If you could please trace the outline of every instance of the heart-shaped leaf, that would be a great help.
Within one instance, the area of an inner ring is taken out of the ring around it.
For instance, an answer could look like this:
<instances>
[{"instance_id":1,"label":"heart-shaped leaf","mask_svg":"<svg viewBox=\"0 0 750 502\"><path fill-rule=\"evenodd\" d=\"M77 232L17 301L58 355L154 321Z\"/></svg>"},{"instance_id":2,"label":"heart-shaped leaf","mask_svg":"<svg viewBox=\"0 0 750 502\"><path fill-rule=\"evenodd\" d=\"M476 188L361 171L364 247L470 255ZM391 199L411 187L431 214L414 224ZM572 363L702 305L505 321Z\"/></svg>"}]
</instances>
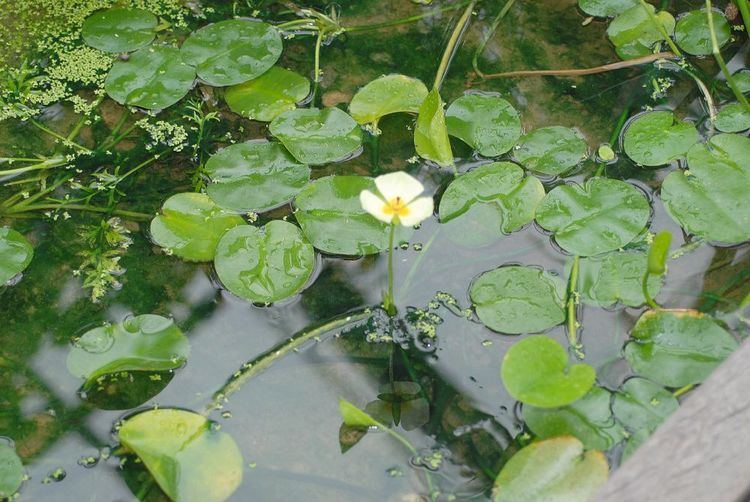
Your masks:
<instances>
[{"instance_id":1,"label":"heart-shaped leaf","mask_svg":"<svg viewBox=\"0 0 750 502\"><path fill-rule=\"evenodd\" d=\"M568 435L573 436L580 440L587 449L607 450L624 439L626 435L622 426L615 421L610 405L611 393L600 387L593 387L587 394L580 399L566 406L559 408L545 409L527 405L523 407L523 417L526 424L533 433L542 439Z\"/></svg>"},{"instance_id":2,"label":"heart-shaped leaf","mask_svg":"<svg viewBox=\"0 0 750 502\"><path fill-rule=\"evenodd\" d=\"M359 197L362 190L377 191L373 179L368 177L335 175L318 179L306 186L295 199L294 205L297 210L295 215L305 235L315 248L323 252L337 255L358 256L377 253L388 248L388 226L375 218L363 209ZM396 234L399 241L405 240L410 232L404 227L399 227Z\"/></svg>"},{"instance_id":3,"label":"heart-shaped leaf","mask_svg":"<svg viewBox=\"0 0 750 502\"><path fill-rule=\"evenodd\" d=\"M497 157L510 150L517 142L521 134L521 125L518 113L511 104L497 95L480 93L470 93L460 97L450 105L446 113L446 123L449 135L459 138L470 146L481 155L488 157Z\"/></svg>"},{"instance_id":4,"label":"heart-shaped leaf","mask_svg":"<svg viewBox=\"0 0 750 502\"><path fill-rule=\"evenodd\" d=\"M632 185L622 181L597 177L589 179L584 186L575 184L561 185L551 190L536 209L536 220L542 227L554 233L554 239L562 248L574 255L589 256L616 250L626 245L645 229L651 213L650 205L644 194Z\"/></svg>"},{"instance_id":5,"label":"heart-shaped leaf","mask_svg":"<svg viewBox=\"0 0 750 502\"><path fill-rule=\"evenodd\" d=\"M140 458L162 490L174 501L190 500L220 502L228 499L241 483L243 474L243 461L241 453L231 436L212 427L206 418L196 413L175 409L153 409L127 418L118 431L120 443Z\"/></svg>"},{"instance_id":6,"label":"heart-shaped leaf","mask_svg":"<svg viewBox=\"0 0 750 502\"><path fill-rule=\"evenodd\" d=\"M560 126L552 126L533 130L522 138L518 148L513 153L515 160L531 171L549 175L562 175L569 171L586 158L588 151L586 143L580 135L572 129Z\"/></svg>"},{"instance_id":7,"label":"heart-shaped leaf","mask_svg":"<svg viewBox=\"0 0 750 502\"><path fill-rule=\"evenodd\" d=\"M113 8L96 12L87 18L82 25L81 34L87 45L106 52L116 53L129 52L142 48L150 44L154 40L158 21L155 15L145 10L134 8Z\"/></svg>"},{"instance_id":8,"label":"heart-shaped leaf","mask_svg":"<svg viewBox=\"0 0 750 502\"><path fill-rule=\"evenodd\" d=\"M168 198L162 207L161 214L156 216L152 221L150 227L151 236L155 243L164 248L169 252L189 261L212 261L215 255L216 246L220 238L228 229L246 223L240 216L225 211L215 204L208 196L197 193L181 193Z\"/></svg>"},{"instance_id":9,"label":"heart-shaped leaf","mask_svg":"<svg viewBox=\"0 0 750 502\"><path fill-rule=\"evenodd\" d=\"M33 257L34 249L22 234L8 227L0 227L0 286L5 284L24 270L30 263Z\"/></svg>"},{"instance_id":10,"label":"heart-shaped leaf","mask_svg":"<svg viewBox=\"0 0 750 502\"><path fill-rule=\"evenodd\" d=\"M679 402L672 394L661 386L645 379L636 377L628 379L614 395L612 410L619 421L631 431L636 432L642 430L653 431L672 413L679 407Z\"/></svg>"},{"instance_id":11,"label":"heart-shaped leaf","mask_svg":"<svg viewBox=\"0 0 750 502\"><path fill-rule=\"evenodd\" d=\"M720 131L729 133L740 132L750 129L750 113L741 103L733 102L722 107L717 114L715 122L716 128Z\"/></svg>"},{"instance_id":12,"label":"heart-shaped leaf","mask_svg":"<svg viewBox=\"0 0 750 502\"><path fill-rule=\"evenodd\" d=\"M703 56L712 55L712 44L710 30L705 9L689 11L680 17L675 29L675 40L680 48L685 52L692 55ZM719 48L723 46L731 39L731 28L723 14L719 9L712 12L713 23Z\"/></svg>"},{"instance_id":13,"label":"heart-shaped leaf","mask_svg":"<svg viewBox=\"0 0 750 502\"><path fill-rule=\"evenodd\" d=\"M24 478L24 468L21 460L11 446L5 443L0 443L0 498L4 500L6 499L10 500L20 487Z\"/></svg>"},{"instance_id":14,"label":"heart-shaped leaf","mask_svg":"<svg viewBox=\"0 0 750 502\"><path fill-rule=\"evenodd\" d=\"M358 408L353 404L343 398L339 398L339 409L345 425L352 427L385 427L372 417L362 410Z\"/></svg>"},{"instance_id":15,"label":"heart-shaped leaf","mask_svg":"<svg viewBox=\"0 0 750 502\"><path fill-rule=\"evenodd\" d=\"M636 307L643 305L646 301L642 289L642 282L647 270L647 256L645 252L639 251L616 251L600 256L580 259L580 267L578 289L584 301L602 307L608 308L619 302L627 306ZM662 279L656 275L650 275L648 281L648 289L651 296L655 297L661 289Z\"/></svg>"},{"instance_id":16,"label":"heart-shaped leaf","mask_svg":"<svg viewBox=\"0 0 750 502\"><path fill-rule=\"evenodd\" d=\"M267 211L288 202L310 181L310 168L296 161L282 145L262 140L253 140L224 148L211 157L205 164L205 173L210 177L211 181L206 190L209 197L221 207L242 213Z\"/></svg>"},{"instance_id":17,"label":"heart-shaped leaf","mask_svg":"<svg viewBox=\"0 0 750 502\"><path fill-rule=\"evenodd\" d=\"M230 109L243 117L253 120L269 122L282 113L297 108L297 103L304 100L310 94L310 81L297 73L277 66L273 66L259 77L228 88L225 93L225 99Z\"/></svg>"},{"instance_id":18,"label":"heart-shaped leaf","mask_svg":"<svg viewBox=\"0 0 750 502\"><path fill-rule=\"evenodd\" d=\"M684 156L691 146L698 142L699 136L694 126L687 122L676 122L672 112L666 111L655 111L645 113L632 120L625 131L623 140L625 153L635 162L645 166L660 166Z\"/></svg>"},{"instance_id":19,"label":"heart-shaped leaf","mask_svg":"<svg viewBox=\"0 0 750 502\"><path fill-rule=\"evenodd\" d=\"M659 310L645 312L638 321L631 332L631 341L627 342L624 352L626 358L636 373L653 381L669 387L679 387L690 384L700 383L737 348L737 341L710 317L695 310Z\"/></svg>"},{"instance_id":20,"label":"heart-shaped leaf","mask_svg":"<svg viewBox=\"0 0 750 502\"><path fill-rule=\"evenodd\" d=\"M417 154L421 157L437 164L442 167L453 166L454 160L447 129L442 100L437 89L433 89L429 93L420 107L414 133L414 142Z\"/></svg>"},{"instance_id":21,"label":"heart-shaped leaf","mask_svg":"<svg viewBox=\"0 0 750 502\"><path fill-rule=\"evenodd\" d=\"M351 156L361 148L362 142L362 131L358 124L346 113L337 108L328 108L322 109L310 108L291 110L276 117L271 123L269 129L274 136L279 139L295 158L304 164L319 165L339 161Z\"/></svg>"},{"instance_id":22,"label":"heart-shaped leaf","mask_svg":"<svg viewBox=\"0 0 750 502\"><path fill-rule=\"evenodd\" d=\"M185 41L180 50L183 60L196 68L197 74L203 81L213 86L224 86L235 85L259 77L276 63L282 52L282 42L279 30L267 23L245 19L230 19L211 24L193 32Z\"/></svg>"},{"instance_id":23,"label":"heart-shaped leaf","mask_svg":"<svg viewBox=\"0 0 750 502\"><path fill-rule=\"evenodd\" d=\"M560 344L553 339L542 335L536 335L525 338L511 346L503 358L501 374L504 385L512 397L525 404L542 408L558 408L572 403L586 395L593 385L596 375L594 368L586 364L570 364L567 352Z\"/></svg>"},{"instance_id":24,"label":"heart-shaped leaf","mask_svg":"<svg viewBox=\"0 0 750 502\"><path fill-rule=\"evenodd\" d=\"M638 0L579 0L579 7L588 15L599 17L613 17L625 11L638 4Z\"/></svg>"},{"instance_id":25,"label":"heart-shaped leaf","mask_svg":"<svg viewBox=\"0 0 750 502\"><path fill-rule=\"evenodd\" d=\"M508 334L537 333L562 323L565 319L564 305L565 285L560 279L538 268L519 266L504 266L481 274L472 284L470 290L471 301L475 304L478 317L489 328L499 332Z\"/></svg>"},{"instance_id":26,"label":"heart-shaped leaf","mask_svg":"<svg viewBox=\"0 0 750 502\"><path fill-rule=\"evenodd\" d=\"M356 92L349 105L349 114L360 124L372 124L376 129L379 119L388 114L403 112L417 114L428 93L427 88L420 80L402 75L393 74L381 77L370 82Z\"/></svg>"},{"instance_id":27,"label":"heart-shaped leaf","mask_svg":"<svg viewBox=\"0 0 750 502\"><path fill-rule=\"evenodd\" d=\"M285 299L299 292L309 279L315 266L315 253L312 246L303 236L298 227L285 221L275 220L269 222L262 228L246 225L237 226L227 231L218 243L215 260L215 267L220 280L231 292L249 301L268 303Z\"/></svg>"},{"instance_id":28,"label":"heart-shaped leaf","mask_svg":"<svg viewBox=\"0 0 750 502\"><path fill-rule=\"evenodd\" d=\"M153 110L165 109L183 98L193 86L195 78L195 69L183 61L177 48L166 46L150 46L134 52L127 61L118 60L113 65L105 81L105 92L118 103Z\"/></svg>"},{"instance_id":29,"label":"heart-shaped leaf","mask_svg":"<svg viewBox=\"0 0 750 502\"><path fill-rule=\"evenodd\" d=\"M608 37L615 46L617 54L623 59L629 59L644 56L650 54L654 45L663 40L662 34L650 17L655 13L655 8L649 4L644 5L638 4L619 14L610 24L607 30ZM675 20L673 16L664 10L655 14L657 19L662 25L667 34L671 35L675 28Z\"/></svg>"},{"instance_id":30,"label":"heart-shaped leaf","mask_svg":"<svg viewBox=\"0 0 750 502\"><path fill-rule=\"evenodd\" d=\"M524 177L524 171L518 166L508 162L497 162L478 167L458 177L448 186L440 201L439 212L441 222L448 225L453 236L457 231L460 235L456 242L478 245L485 244L504 234L510 233L533 221L536 208L545 194L544 187L538 179L532 176Z\"/></svg>"},{"instance_id":31,"label":"heart-shaped leaf","mask_svg":"<svg viewBox=\"0 0 750 502\"><path fill-rule=\"evenodd\" d=\"M732 76L736 86L741 92L745 94L750 93L750 69L744 68L735 72Z\"/></svg>"},{"instance_id":32,"label":"heart-shaped leaf","mask_svg":"<svg viewBox=\"0 0 750 502\"><path fill-rule=\"evenodd\" d=\"M520 502L535 501L580 502L592 499L600 487L607 481L609 470L607 460L601 452L593 450L585 451L582 443L574 437L565 436L536 442L523 448L506 463L494 483L493 502Z\"/></svg>"},{"instance_id":33,"label":"heart-shaped leaf","mask_svg":"<svg viewBox=\"0 0 750 502\"><path fill-rule=\"evenodd\" d=\"M661 197L670 216L688 232L708 240L715 241L726 244L737 244L750 239L750 151L750 138L733 134L721 134L711 138L707 144L696 145L687 153L689 171L672 171L662 183Z\"/></svg>"},{"instance_id":34,"label":"heart-shaped leaf","mask_svg":"<svg viewBox=\"0 0 750 502\"><path fill-rule=\"evenodd\" d=\"M178 368L186 362L190 349L188 340L172 320L156 315L147 314L126 319L116 324L108 324L93 329L76 339L67 357L67 369L77 377L85 379L84 389L90 386L103 376L120 372L137 371L165 371Z\"/></svg>"}]
</instances>

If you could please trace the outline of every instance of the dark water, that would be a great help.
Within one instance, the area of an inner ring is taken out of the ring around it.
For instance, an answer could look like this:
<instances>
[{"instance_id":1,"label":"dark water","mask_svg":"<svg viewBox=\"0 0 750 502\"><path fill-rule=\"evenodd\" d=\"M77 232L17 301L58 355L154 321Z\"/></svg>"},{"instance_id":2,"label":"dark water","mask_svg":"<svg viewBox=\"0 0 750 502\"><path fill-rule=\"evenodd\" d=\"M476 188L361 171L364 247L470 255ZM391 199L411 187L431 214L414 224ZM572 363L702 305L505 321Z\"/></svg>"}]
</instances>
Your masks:
<instances>
[{"instance_id":1,"label":"dark water","mask_svg":"<svg viewBox=\"0 0 750 502\"><path fill-rule=\"evenodd\" d=\"M297 298L271 307L252 306L221 289L210 266L186 263L163 254L149 242L145 224L130 223L135 242L121 262L126 269L121 288L93 305L73 273L82 244L75 225L92 217L76 215L69 221L24 220L3 222L26 234L35 243L36 255L19 284L0 290L0 435L13 439L31 477L22 488L20 500L131 500L148 479L144 471L128 464L124 470L109 449L117 444L110 432L116 421L136 407L177 407L199 411L238 368L301 330L348 311L378 304L386 276L386 256L357 259L322 258L315 282ZM210 417L236 440L245 458L244 482L231 500L413 500L425 491L423 468L410 466L410 454L384 433L369 433L343 455L339 439L339 396L361 406L377 398L379 387L392 379L418 381L431 402L429 423L405 434L425 455L439 451L444 460L433 476L444 493L463 498L486 498L493 477L516 446L514 438L524 430L499 376L501 356L519 337L499 335L443 306L432 310L441 320L433 340L396 331L399 345L366 341L366 327L328 334L284 358L246 384ZM548 125L577 127L593 150L608 139L625 105L634 111L651 102L651 79L663 76L677 79L663 106L675 109L678 116L699 119L701 110L693 84L674 74L625 70L578 79L534 78L490 81L479 88L501 92L519 110L525 130ZM119 395L84 401L77 392L80 384L64 367L70 340L99 324L147 312L173 317L189 338L192 349L188 362L154 398L142 400L160 387L137 379ZM477 274L508 263L540 266L562 276L567 257L534 225L480 248L467 247L433 218L422 225L406 248L395 253L396 291L400 312L426 307L439 291L454 296L462 308L469 307L468 286ZM596 21L584 28L574 1L517 2L479 60L485 71L593 66L617 60L603 33L607 24ZM324 105L347 103L358 87L383 74L403 73L431 83L445 42L460 11L451 11L404 27L344 36L323 49L321 94ZM672 263L659 301L664 306L694 308L717 314L732 312L750 288L750 246L727 249L704 246ZM620 350L641 309L604 310L582 305L580 315L587 362L597 368L600 384L614 389L630 374ZM333 172L366 174L406 168L439 194L451 177L423 164L406 164L413 153L410 117L396 115L381 120L380 167L373 169L371 146L351 161L313 171L316 178ZM170 194L188 190L187 157L174 156L124 187L135 209L153 214ZM449 103L463 92L475 48L503 2L484 2L450 69L441 95ZM421 8L405 0L339 1L344 24L367 24L419 13ZM608 175L632 181L648 192L669 170L640 170L625 159L607 168ZM282 63L300 73L311 74L312 39L287 40ZM27 125L2 125L0 149L35 142ZM239 140L262 136L266 132L241 121L228 111L221 126ZM675 248L683 244L683 234L655 198L651 228L672 230ZM52 126L68 123L71 111L63 107L52 107L45 118ZM454 142L460 172L478 163L464 146ZM583 180L596 167L588 161L572 179ZM567 346L563 325L547 333ZM675 1L671 12L686 10L688 3ZM717 70L704 60L705 71L714 75ZM290 213L288 206L274 212L274 217ZM548 189L560 180L546 180Z\"/></svg>"}]
</instances>

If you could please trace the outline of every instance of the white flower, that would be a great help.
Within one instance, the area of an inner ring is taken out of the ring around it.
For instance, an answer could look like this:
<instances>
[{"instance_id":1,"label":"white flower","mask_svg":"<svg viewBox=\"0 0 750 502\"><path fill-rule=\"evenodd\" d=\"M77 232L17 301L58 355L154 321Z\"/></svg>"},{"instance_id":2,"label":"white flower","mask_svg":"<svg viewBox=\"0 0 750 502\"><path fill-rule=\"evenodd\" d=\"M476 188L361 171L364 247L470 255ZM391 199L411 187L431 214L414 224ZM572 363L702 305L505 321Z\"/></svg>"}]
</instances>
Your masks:
<instances>
[{"instance_id":1,"label":"white flower","mask_svg":"<svg viewBox=\"0 0 750 502\"><path fill-rule=\"evenodd\" d=\"M360 200L363 208L377 219L386 223L394 222L406 226L414 226L432 215L433 211L433 199L429 197L418 197L424 190L423 185L415 178L404 172L395 172L376 177L375 182L379 196L368 190L363 190L360 194Z\"/></svg>"}]
</instances>

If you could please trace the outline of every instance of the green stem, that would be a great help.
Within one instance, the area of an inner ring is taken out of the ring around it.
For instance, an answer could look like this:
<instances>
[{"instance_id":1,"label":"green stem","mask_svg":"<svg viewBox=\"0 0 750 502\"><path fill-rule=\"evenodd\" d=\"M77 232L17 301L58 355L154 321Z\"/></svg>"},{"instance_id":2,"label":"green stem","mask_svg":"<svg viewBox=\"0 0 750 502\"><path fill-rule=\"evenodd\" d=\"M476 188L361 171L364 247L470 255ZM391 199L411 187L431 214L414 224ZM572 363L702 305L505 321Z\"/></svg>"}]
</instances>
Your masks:
<instances>
[{"instance_id":1,"label":"green stem","mask_svg":"<svg viewBox=\"0 0 750 502\"><path fill-rule=\"evenodd\" d=\"M71 131L67 137L67 141L73 141L76 139L88 118L87 114L82 114L78 121L76 125ZM92 110L96 109L103 100L103 96L99 96L92 105Z\"/></svg>"},{"instance_id":2,"label":"green stem","mask_svg":"<svg viewBox=\"0 0 750 502\"><path fill-rule=\"evenodd\" d=\"M706 0L706 12L711 38L713 54L722 71L729 86L733 92L738 102L740 102L746 111L750 112L750 104L736 84L733 77L729 71L722 55L720 51L715 28L713 21L713 12L711 0ZM746 20L743 14L743 20Z\"/></svg>"},{"instance_id":3,"label":"green stem","mask_svg":"<svg viewBox=\"0 0 750 502\"><path fill-rule=\"evenodd\" d=\"M92 151L87 148L65 137L46 127L40 123L33 119L29 119L30 123L42 131L52 136L53 137L62 141L64 145L67 145L86 153L90 153Z\"/></svg>"},{"instance_id":4,"label":"green stem","mask_svg":"<svg viewBox=\"0 0 750 502\"><path fill-rule=\"evenodd\" d=\"M43 161L36 164L24 166L19 168L0 171L0 176L6 176L19 174L31 171L42 170L58 167L66 164L66 159L60 156L56 156Z\"/></svg>"},{"instance_id":5,"label":"green stem","mask_svg":"<svg viewBox=\"0 0 750 502\"><path fill-rule=\"evenodd\" d=\"M137 126L138 126L136 122L129 127L121 134L112 140L97 147L97 151L101 152L109 149L115 146L125 139Z\"/></svg>"},{"instance_id":6,"label":"green stem","mask_svg":"<svg viewBox=\"0 0 750 502\"><path fill-rule=\"evenodd\" d=\"M447 73L448 67L456 51L462 36L468 25L475 5L477 0L473 0L466 8L453 31L444 52L439 66L436 75L433 88L439 90Z\"/></svg>"},{"instance_id":7,"label":"green stem","mask_svg":"<svg viewBox=\"0 0 750 502\"><path fill-rule=\"evenodd\" d=\"M643 275L642 285L642 289L643 295L649 307L656 310L661 308L659 304L657 304L650 294L648 287L648 280L651 275L648 271Z\"/></svg>"},{"instance_id":8,"label":"green stem","mask_svg":"<svg viewBox=\"0 0 750 502\"><path fill-rule=\"evenodd\" d=\"M409 292L412 282L425 256L438 236L442 227L442 225L435 230L430 238L421 250L419 255L413 263L400 288L399 300L403 299L403 296Z\"/></svg>"},{"instance_id":9,"label":"green stem","mask_svg":"<svg viewBox=\"0 0 750 502\"><path fill-rule=\"evenodd\" d=\"M695 387L695 384L688 384L676 390L672 393L675 398L679 397L684 394L691 390Z\"/></svg>"},{"instance_id":10,"label":"green stem","mask_svg":"<svg viewBox=\"0 0 750 502\"><path fill-rule=\"evenodd\" d=\"M14 215L20 212L28 212L40 210L67 210L88 212L101 213L110 213L117 216L121 216L134 219L144 220L148 220L152 219L153 215L137 212L122 210L112 210L111 208L86 205L58 203L60 204L38 204L25 206L19 211L12 210L8 211L8 215Z\"/></svg>"},{"instance_id":11,"label":"green stem","mask_svg":"<svg viewBox=\"0 0 750 502\"><path fill-rule=\"evenodd\" d=\"M316 99L319 87L319 82L321 77L320 68L320 57L322 41L325 34L323 31L319 31L316 39L314 59L314 73L313 80L314 84L311 102L311 107L315 107Z\"/></svg>"},{"instance_id":12,"label":"green stem","mask_svg":"<svg viewBox=\"0 0 750 502\"><path fill-rule=\"evenodd\" d=\"M750 9L746 0L734 0L740 10L745 28L746 33L750 34Z\"/></svg>"},{"instance_id":13,"label":"green stem","mask_svg":"<svg viewBox=\"0 0 750 502\"><path fill-rule=\"evenodd\" d=\"M129 116L129 113L127 109L125 109L122 114L118 121L105 139L102 143L106 143L115 138L126 122Z\"/></svg>"},{"instance_id":14,"label":"green stem","mask_svg":"<svg viewBox=\"0 0 750 502\"><path fill-rule=\"evenodd\" d=\"M513 5L516 0L507 0L505 4L493 21L488 32L477 49L472 60L472 65L475 72L479 77L484 78L484 73L479 68L478 59L483 53L489 40L492 38L502 20Z\"/></svg>"},{"instance_id":15,"label":"green stem","mask_svg":"<svg viewBox=\"0 0 750 502\"><path fill-rule=\"evenodd\" d=\"M393 287L393 278L394 274L393 267L394 243L394 239L396 223L393 220L390 225L389 234L389 243L388 266L388 274L387 283L388 283L386 296L384 302L384 308L390 316L394 316L396 313L396 307L394 302Z\"/></svg>"},{"instance_id":16,"label":"green stem","mask_svg":"<svg viewBox=\"0 0 750 502\"><path fill-rule=\"evenodd\" d=\"M609 140L609 145L615 145L619 137L623 127L629 115L631 105L629 102L622 111L614 128ZM598 177L603 175L606 168L606 163L600 163L594 176Z\"/></svg>"},{"instance_id":17,"label":"green stem","mask_svg":"<svg viewBox=\"0 0 750 502\"><path fill-rule=\"evenodd\" d=\"M682 58L682 53L674 42L671 38L661 22L656 16L654 11L653 11L648 7L652 7L643 0L640 0L640 3L647 13L652 23L656 28L659 32L666 43L667 43L674 54Z\"/></svg>"},{"instance_id":18,"label":"green stem","mask_svg":"<svg viewBox=\"0 0 750 502\"><path fill-rule=\"evenodd\" d=\"M302 27L313 30L317 30L317 25L314 20L310 19L297 19L276 25L276 28L280 30L287 30L290 28L295 28Z\"/></svg>"},{"instance_id":19,"label":"green stem","mask_svg":"<svg viewBox=\"0 0 750 502\"><path fill-rule=\"evenodd\" d=\"M580 265L580 257L575 255L569 277L567 295L567 327L569 344L579 359L583 359L582 346L578 336L577 303L576 299L577 295L578 280Z\"/></svg>"}]
</instances>

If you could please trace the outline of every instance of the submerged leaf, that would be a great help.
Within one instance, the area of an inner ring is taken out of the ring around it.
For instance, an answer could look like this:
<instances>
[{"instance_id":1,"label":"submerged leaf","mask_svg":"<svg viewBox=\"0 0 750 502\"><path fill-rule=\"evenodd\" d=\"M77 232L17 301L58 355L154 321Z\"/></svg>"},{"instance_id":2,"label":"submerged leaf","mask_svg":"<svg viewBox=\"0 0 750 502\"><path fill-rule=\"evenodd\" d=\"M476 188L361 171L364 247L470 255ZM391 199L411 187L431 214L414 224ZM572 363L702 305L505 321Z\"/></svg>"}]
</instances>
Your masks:
<instances>
[{"instance_id":1,"label":"submerged leaf","mask_svg":"<svg viewBox=\"0 0 750 502\"><path fill-rule=\"evenodd\" d=\"M297 103L304 100L310 94L310 80L296 73L278 66L274 66L258 77L243 83L228 88L225 93L225 100L232 111L251 120L269 122L282 113L297 108Z\"/></svg>"},{"instance_id":2,"label":"submerged leaf","mask_svg":"<svg viewBox=\"0 0 750 502\"><path fill-rule=\"evenodd\" d=\"M636 377L628 379L614 395L612 406L613 412L619 421L634 433L643 430L653 431L672 413L679 407L679 403L672 393L662 387L646 379Z\"/></svg>"},{"instance_id":3,"label":"submerged leaf","mask_svg":"<svg viewBox=\"0 0 750 502\"><path fill-rule=\"evenodd\" d=\"M433 89L429 93L420 107L414 134L414 142L417 154L423 158L436 163L442 167L454 166L454 160L447 129L442 100L437 89Z\"/></svg>"},{"instance_id":4,"label":"submerged leaf","mask_svg":"<svg viewBox=\"0 0 750 502\"><path fill-rule=\"evenodd\" d=\"M393 74L381 77L370 82L358 90L350 102L349 109L350 114L359 124L364 125L369 123L377 126L379 119L386 115L399 112L418 113L421 106L428 94L427 88L420 80L402 75Z\"/></svg>"},{"instance_id":5,"label":"submerged leaf","mask_svg":"<svg viewBox=\"0 0 750 502\"><path fill-rule=\"evenodd\" d=\"M21 460L13 448L9 445L4 443L0 443L0 499L7 500L11 500L13 495L19 490L24 478L24 468Z\"/></svg>"},{"instance_id":6,"label":"submerged leaf","mask_svg":"<svg viewBox=\"0 0 750 502\"><path fill-rule=\"evenodd\" d=\"M676 25L675 32L675 40L678 46L685 52L692 55L703 56L712 55L712 44L707 15L705 9L691 11L680 17ZM714 9L712 13L713 23L719 47L724 46L731 38L731 28L723 14L720 10Z\"/></svg>"},{"instance_id":7,"label":"submerged leaf","mask_svg":"<svg viewBox=\"0 0 750 502\"><path fill-rule=\"evenodd\" d=\"M34 251L33 247L22 234L8 227L0 227L0 286L4 285L21 272L29 265L33 257Z\"/></svg>"},{"instance_id":8,"label":"submerged leaf","mask_svg":"<svg viewBox=\"0 0 750 502\"><path fill-rule=\"evenodd\" d=\"M639 0L579 0L579 7L587 14L598 17L613 17L639 4Z\"/></svg>"},{"instance_id":9,"label":"submerged leaf","mask_svg":"<svg viewBox=\"0 0 750 502\"><path fill-rule=\"evenodd\" d=\"M655 13L655 8L649 4L643 5L639 3L618 15L610 24L607 30L607 35L614 45L617 53L622 59L628 59L645 56L651 53L654 45L663 40L662 34L649 15ZM675 18L665 10L655 14L657 21L661 23L667 34L671 35L675 28Z\"/></svg>"},{"instance_id":10,"label":"submerged leaf","mask_svg":"<svg viewBox=\"0 0 750 502\"><path fill-rule=\"evenodd\" d=\"M684 156L691 146L698 142L699 138L697 131L690 122L676 122L673 114L669 111L655 111L645 113L632 120L625 130L623 140L625 153L635 162L645 166L660 166Z\"/></svg>"},{"instance_id":11,"label":"submerged leaf","mask_svg":"<svg viewBox=\"0 0 750 502\"><path fill-rule=\"evenodd\" d=\"M154 40L158 23L156 16L146 10L134 8L113 8L96 12L87 18L84 22L81 29L81 35L86 44L92 47L106 52L117 53L134 51L148 45Z\"/></svg>"},{"instance_id":12,"label":"submerged leaf","mask_svg":"<svg viewBox=\"0 0 750 502\"><path fill-rule=\"evenodd\" d=\"M510 150L518 140L521 134L521 125L518 113L511 104L497 95L480 93L470 93L460 97L450 105L446 113L446 122L449 134L460 139L469 145L481 155L488 157L497 157Z\"/></svg>"},{"instance_id":13,"label":"submerged leaf","mask_svg":"<svg viewBox=\"0 0 750 502\"><path fill-rule=\"evenodd\" d=\"M584 160L587 155L587 144L575 130L560 126L552 126L533 130L522 138L518 149L514 151L514 159L531 171L549 175L563 175Z\"/></svg>"}]
</instances>

